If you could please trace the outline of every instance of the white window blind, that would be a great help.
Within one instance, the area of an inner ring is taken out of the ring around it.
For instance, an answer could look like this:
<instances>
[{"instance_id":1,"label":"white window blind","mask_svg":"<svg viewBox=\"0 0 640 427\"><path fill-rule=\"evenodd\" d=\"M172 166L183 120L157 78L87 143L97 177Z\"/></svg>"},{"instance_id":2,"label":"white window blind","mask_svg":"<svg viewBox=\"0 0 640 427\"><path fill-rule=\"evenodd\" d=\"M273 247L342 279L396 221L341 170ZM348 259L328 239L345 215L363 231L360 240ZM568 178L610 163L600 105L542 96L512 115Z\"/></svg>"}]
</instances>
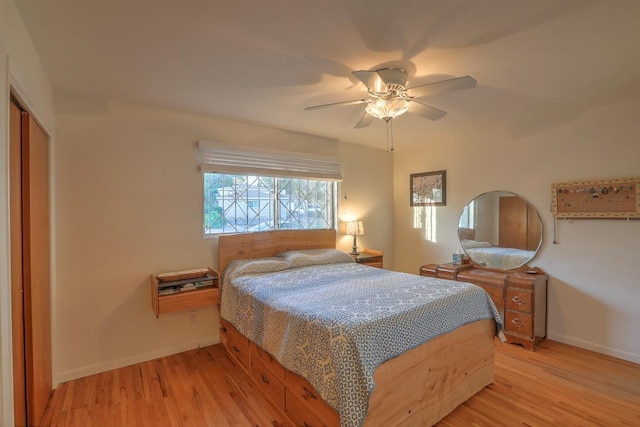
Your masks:
<instances>
[{"instance_id":1,"label":"white window blind","mask_svg":"<svg viewBox=\"0 0 640 427\"><path fill-rule=\"evenodd\" d=\"M226 173L233 174L243 173L264 176L273 176L303 178L310 178L337 181L342 181L341 164L333 158L308 154L297 153L238 146L231 147L208 141L199 141L199 156L200 168L202 172Z\"/></svg>"}]
</instances>

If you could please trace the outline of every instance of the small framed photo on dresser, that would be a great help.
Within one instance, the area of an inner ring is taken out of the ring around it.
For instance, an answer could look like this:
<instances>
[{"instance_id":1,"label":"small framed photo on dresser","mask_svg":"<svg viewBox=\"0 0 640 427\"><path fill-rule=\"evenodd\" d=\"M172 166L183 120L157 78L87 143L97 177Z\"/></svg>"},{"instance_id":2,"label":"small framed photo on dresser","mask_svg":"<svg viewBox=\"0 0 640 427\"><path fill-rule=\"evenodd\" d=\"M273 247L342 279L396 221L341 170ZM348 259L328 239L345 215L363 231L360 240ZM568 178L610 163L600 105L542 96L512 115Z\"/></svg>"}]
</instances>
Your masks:
<instances>
[{"instance_id":1,"label":"small framed photo on dresser","mask_svg":"<svg viewBox=\"0 0 640 427\"><path fill-rule=\"evenodd\" d=\"M418 173L410 175L410 206L446 206L446 170L439 171Z\"/></svg>"}]
</instances>

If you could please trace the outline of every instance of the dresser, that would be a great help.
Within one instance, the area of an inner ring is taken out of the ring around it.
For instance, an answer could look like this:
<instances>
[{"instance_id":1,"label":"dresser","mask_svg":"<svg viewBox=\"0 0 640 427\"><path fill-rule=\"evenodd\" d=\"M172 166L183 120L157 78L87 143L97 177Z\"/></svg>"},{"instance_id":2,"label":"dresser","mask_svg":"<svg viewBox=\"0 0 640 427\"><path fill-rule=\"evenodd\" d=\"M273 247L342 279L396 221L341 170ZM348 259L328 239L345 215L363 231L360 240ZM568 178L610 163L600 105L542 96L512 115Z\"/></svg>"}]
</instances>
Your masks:
<instances>
[{"instance_id":1,"label":"dresser","mask_svg":"<svg viewBox=\"0 0 640 427\"><path fill-rule=\"evenodd\" d=\"M524 267L513 270L500 270L484 268L471 264L448 264L433 264L423 265L420 269L420 275L431 277L467 282L480 286L489 294L499 311L504 324L504 333L509 343L517 343L534 352L539 342L546 337L546 312L548 276L541 270L537 268Z\"/></svg>"}]
</instances>

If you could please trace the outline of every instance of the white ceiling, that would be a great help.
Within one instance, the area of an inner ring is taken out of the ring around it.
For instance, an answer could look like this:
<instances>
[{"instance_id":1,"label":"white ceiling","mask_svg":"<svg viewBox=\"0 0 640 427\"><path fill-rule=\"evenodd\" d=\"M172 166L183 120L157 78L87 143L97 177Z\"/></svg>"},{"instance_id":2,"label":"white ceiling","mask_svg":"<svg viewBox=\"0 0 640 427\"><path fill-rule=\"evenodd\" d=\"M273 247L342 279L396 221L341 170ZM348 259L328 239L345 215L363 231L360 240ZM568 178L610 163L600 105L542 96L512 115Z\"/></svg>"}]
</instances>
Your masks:
<instances>
[{"instance_id":1,"label":"white ceiling","mask_svg":"<svg viewBox=\"0 0 640 427\"><path fill-rule=\"evenodd\" d=\"M385 122L377 120L364 130L352 128L364 112L362 104L305 112L304 106L364 98L367 89L350 74L353 70L378 68L389 65L407 69L410 86L470 74L479 84L475 89L438 94L428 98L428 103L450 114L435 122L410 113L394 120L395 145L398 150L435 139L475 141L484 132L502 131L516 138L573 120L587 110L640 99L640 1L634 0L279 0L38 0L15 0L55 89L189 112L251 122L385 148Z\"/></svg>"}]
</instances>

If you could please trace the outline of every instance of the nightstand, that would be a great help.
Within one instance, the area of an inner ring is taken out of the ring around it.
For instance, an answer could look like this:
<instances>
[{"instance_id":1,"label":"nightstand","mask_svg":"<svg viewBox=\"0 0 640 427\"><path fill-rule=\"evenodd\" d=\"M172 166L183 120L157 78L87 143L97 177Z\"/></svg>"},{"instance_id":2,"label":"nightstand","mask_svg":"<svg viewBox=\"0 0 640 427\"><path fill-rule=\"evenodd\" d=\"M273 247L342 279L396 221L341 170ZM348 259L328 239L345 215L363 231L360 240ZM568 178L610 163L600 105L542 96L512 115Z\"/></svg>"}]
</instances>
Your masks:
<instances>
[{"instance_id":1,"label":"nightstand","mask_svg":"<svg viewBox=\"0 0 640 427\"><path fill-rule=\"evenodd\" d=\"M365 249L356 256L354 256L356 262L360 264L378 268L383 268L383 252L370 249Z\"/></svg>"},{"instance_id":2,"label":"nightstand","mask_svg":"<svg viewBox=\"0 0 640 427\"><path fill-rule=\"evenodd\" d=\"M152 307L157 318L162 314L186 310L191 310L220 303L219 272L210 268L198 269L157 274L153 274L150 278Z\"/></svg>"}]
</instances>

